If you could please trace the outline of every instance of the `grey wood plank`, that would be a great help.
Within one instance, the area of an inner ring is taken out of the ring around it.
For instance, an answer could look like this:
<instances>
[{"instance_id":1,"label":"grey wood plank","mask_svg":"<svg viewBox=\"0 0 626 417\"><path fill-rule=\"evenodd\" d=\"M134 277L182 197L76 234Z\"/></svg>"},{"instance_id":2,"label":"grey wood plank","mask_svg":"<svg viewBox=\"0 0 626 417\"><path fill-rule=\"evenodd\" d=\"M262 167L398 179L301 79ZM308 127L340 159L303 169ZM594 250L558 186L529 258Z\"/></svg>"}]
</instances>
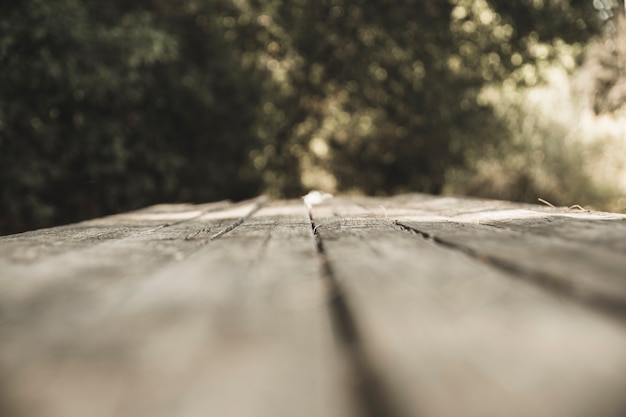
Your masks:
<instances>
[{"instance_id":1,"label":"grey wood plank","mask_svg":"<svg viewBox=\"0 0 626 417\"><path fill-rule=\"evenodd\" d=\"M543 416L547 417L622 416L626 413L626 331L622 322L609 320L604 316L567 299L557 297L463 253L404 230L391 222L359 207L351 206L343 198L312 208L313 217L329 266L329 272L336 281L356 330L366 365L377 380L392 416Z\"/></svg>"},{"instance_id":2,"label":"grey wood plank","mask_svg":"<svg viewBox=\"0 0 626 417\"><path fill-rule=\"evenodd\" d=\"M50 277L51 269L36 264L20 265L20 280L64 280L68 284L51 296L49 286L39 286L27 296L14 297L8 316L0 313L0 374L7 378L0 391L7 400L5 407L15 415L55 417L166 416L352 416L354 409L340 346L335 345L327 305L327 289L320 277L320 266L307 214L301 202L268 204L235 228L226 211L205 214L202 218L82 251L80 259L66 264L63 273L74 278ZM184 253L180 259L165 256L159 245ZM89 289L71 291L82 284ZM99 257L107 260L98 264L93 258Z\"/></svg>"},{"instance_id":3,"label":"grey wood plank","mask_svg":"<svg viewBox=\"0 0 626 417\"><path fill-rule=\"evenodd\" d=\"M107 314L137 291L146 277L168 264L181 262L201 248L202 241L189 241L184 238L190 233L202 229L216 233L229 227L257 209L257 202L252 202L232 207L228 210L207 213L192 220L163 228L150 227L153 233L136 233L116 239L109 239L74 249L70 243L54 256L40 256L25 262L16 262L12 259L0 258L0 331L5 331L0 351L0 362L4 365L2 374L9 375L11 369L24 367L29 360L23 356L12 357L10 352L15 351L19 352L23 345L22 336L39 335L59 337L71 338L75 333L91 326L94 319ZM12 244L19 248L26 243L12 239L2 243L9 249L3 253L12 253ZM58 239L64 240L64 228L60 228ZM54 235L54 229L48 229L45 234ZM38 345L48 346L45 340Z\"/></svg>"},{"instance_id":4,"label":"grey wood plank","mask_svg":"<svg viewBox=\"0 0 626 417\"><path fill-rule=\"evenodd\" d=\"M606 219L601 218L591 219L589 215L574 216L570 215L552 215L537 219L506 219L483 222L486 224L519 232L550 237L557 237L562 239L596 247L603 250L612 251L622 254L626 253L626 218Z\"/></svg>"},{"instance_id":5,"label":"grey wood plank","mask_svg":"<svg viewBox=\"0 0 626 417\"><path fill-rule=\"evenodd\" d=\"M81 249L110 240L117 240L141 233L149 232L155 229L169 226L197 218L208 212L216 211L228 208L232 203L221 202L193 205L189 204L173 205L158 205L139 210L57 227L37 230L14 235L0 236L0 262L22 263L37 262L43 258Z\"/></svg>"},{"instance_id":6,"label":"grey wood plank","mask_svg":"<svg viewBox=\"0 0 626 417\"><path fill-rule=\"evenodd\" d=\"M391 199L385 201L384 211L378 200L358 199L358 203L373 213L424 234L443 244L451 245L480 259L514 271L520 276L551 287L604 309L614 311L622 316L626 316L626 251L619 249L626 246L626 216L620 214L595 212L565 212L561 209L546 208L541 211L518 208L514 203L496 202L491 209L486 200L467 203L459 199L447 197L423 202L403 201L399 204ZM498 204L506 208L497 209Z\"/></svg>"},{"instance_id":7,"label":"grey wood plank","mask_svg":"<svg viewBox=\"0 0 626 417\"><path fill-rule=\"evenodd\" d=\"M626 252L626 214L612 213L584 210L573 208L515 203L505 201L469 198L424 196L420 194L409 194L386 200L387 204L397 210L402 208L418 210L422 213L447 217L450 221L489 225L525 233L543 235L577 242L582 245L599 246L606 250L622 253ZM372 199L361 199L370 207L377 207L383 213L380 200Z\"/></svg>"},{"instance_id":8,"label":"grey wood plank","mask_svg":"<svg viewBox=\"0 0 626 417\"><path fill-rule=\"evenodd\" d=\"M147 229L140 227L141 219L136 219L136 225L141 229L129 234L120 234L117 239L90 240L77 247L73 235L65 238L65 228L59 228L59 234L53 228L42 231L49 246L55 238L62 242L57 252L48 253L25 260L16 260L12 255L29 245L29 239L10 239L2 242L4 249L0 258L0 312L19 314L20 309L14 305L30 308L34 306L46 311L45 302L56 299L53 295L65 296L69 294L82 298L87 297L87 293L105 291L110 281L132 282L131 278L140 277L170 262L179 262L200 248L203 241L190 241L185 238L190 234L202 231L201 237L207 237L228 229L258 209L260 201L254 200L215 211L201 211L199 217L196 210L186 221L172 223L165 227L150 225ZM105 218L101 222L109 222L112 229L120 228L116 222Z\"/></svg>"}]
</instances>

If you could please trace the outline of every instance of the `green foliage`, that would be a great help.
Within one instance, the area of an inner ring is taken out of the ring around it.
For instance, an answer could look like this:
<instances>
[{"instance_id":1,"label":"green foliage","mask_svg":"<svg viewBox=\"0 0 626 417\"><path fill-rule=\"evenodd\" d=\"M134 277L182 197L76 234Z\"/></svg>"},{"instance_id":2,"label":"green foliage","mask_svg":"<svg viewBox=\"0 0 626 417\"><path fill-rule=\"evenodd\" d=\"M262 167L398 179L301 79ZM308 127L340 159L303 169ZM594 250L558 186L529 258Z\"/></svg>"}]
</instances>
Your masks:
<instances>
[{"instance_id":1,"label":"green foliage","mask_svg":"<svg viewBox=\"0 0 626 417\"><path fill-rule=\"evenodd\" d=\"M626 208L626 166L622 157L626 149L626 126L623 119L596 118L584 103L585 99L577 90L563 69L553 68L547 73L548 83L531 89L493 88L486 90L480 98L495 105L495 120L501 131L505 132L507 140L499 141L469 152L467 156L469 163L464 167L448 171L446 191L452 193L462 192L484 197L498 198L536 203L539 197L559 206L583 205L583 207L623 212Z\"/></svg>"},{"instance_id":2,"label":"green foliage","mask_svg":"<svg viewBox=\"0 0 626 417\"><path fill-rule=\"evenodd\" d=\"M573 68L577 54L560 52L565 48L581 51L580 43L598 28L599 21L582 17L593 16L591 2L543 1L510 2L481 0L429 1L300 1L278 6L268 1L262 15L274 25L273 36L266 44L278 43L280 53L266 62L275 73L288 73L281 80L290 88L266 97L269 118L283 120L281 129L270 135L275 141L262 167L279 178L285 165L300 167L301 175L291 175L289 188L280 183L279 191L313 187L336 191L355 190L372 194L389 193L410 189L438 193L444 185L446 169L464 164L467 150L485 145L485 139L504 140L485 130L493 118L491 106L481 104L476 98L484 86L505 81L523 85L533 85L540 81L538 67L565 57L570 59L569 66Z\"/></svg>"},{"instance_id":3,"label":"green foliage","mask_svg":"<svg viewBox=\"0 0 626 417\"><path fill-rule=\"evenodd\" d=\"M626 17L621 13L608 24L604 37L596 39L591 43L582 72L582 77L585 83L584 88L595 114L605 114L624 113L626 100L626 74L624 70L626 66Z\"/></svg>"},{"instance_id":4,"label":"green foliage","mask_svg":"<svg viewBox=\"0 0 626 417\"><path fill-rule=\"evenodd\" d=\"M464 166L471 151L504 139L492 128L493 106L477 100L484 86L504 82L530 86L540 80L538 67L566 58L577 60L583 44L599 27L600 19L594 20L591 1L417 0L295 0L287 3L274 0L89 1L81 0L26 0L0 5L0 233L87 218L157 202L246 198L263 191L275 196L296 196L313 187L333 191L356 191L377 194L409 190L441 192L449 169Z\"/></svg>"},{"instance_id":5,"label":"green foliage","mask_svg":"<svg viewBox=\"0 0 626 417\"><path fill-rule=\"evenodd\" d=\"M189 2L173 9L157 3L89 2L74 0L29 0L2 6L0 17L2 28L0 56L0 173L2 215L0 230L10 231L96 216L161 201L202 200L243 197L257 192L258 181L240 176L240 168L246 164L249 150L253 145L252 127L260 94L253 76L241 68L224 36L222 25L215 24L222 12L210 1L192 10ZM198 24L200 16L208 16L206 26Z\"/></svg>"}]
</instances>

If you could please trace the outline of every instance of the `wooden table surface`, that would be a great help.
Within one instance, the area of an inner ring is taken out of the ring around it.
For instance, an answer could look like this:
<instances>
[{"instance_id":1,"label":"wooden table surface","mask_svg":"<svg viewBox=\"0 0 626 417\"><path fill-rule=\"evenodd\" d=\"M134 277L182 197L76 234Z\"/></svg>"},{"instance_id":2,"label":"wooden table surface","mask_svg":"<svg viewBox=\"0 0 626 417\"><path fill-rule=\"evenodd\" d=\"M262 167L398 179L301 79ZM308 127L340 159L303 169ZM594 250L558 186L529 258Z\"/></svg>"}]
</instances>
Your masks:
<instances>
[{"instance_id":1,"label":"wooden table surface","mask_svg":"<svg viewBox=\"0 0 626 417\"><path fill-rule=\"evenodd\" d=\"M413 194L387 198L334 198L308 209L301 200L224 202L196 205L163 205L71 225L0 237L0 416L5 417L361 417L499 417L503 416L626 417L626 215L494 201Z\"/></svg>"}]
</instances>

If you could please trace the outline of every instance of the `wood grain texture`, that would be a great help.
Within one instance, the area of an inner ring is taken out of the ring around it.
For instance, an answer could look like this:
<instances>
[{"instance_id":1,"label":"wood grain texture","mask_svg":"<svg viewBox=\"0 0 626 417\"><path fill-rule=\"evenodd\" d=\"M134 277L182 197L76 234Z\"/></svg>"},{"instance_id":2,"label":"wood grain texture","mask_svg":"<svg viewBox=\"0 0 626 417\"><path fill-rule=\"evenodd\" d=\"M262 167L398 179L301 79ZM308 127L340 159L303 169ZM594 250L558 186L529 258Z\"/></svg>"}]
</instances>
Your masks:
<instances>
[{"instance_id":1,"label":"wood grain texture","mask_svg":"<svg viewBox=\"0 0 626 417\"><path fill-rule=\"evenodd\" d=\"M437 197L415 194L401 196L388 200L395 209L407 208L418 211L411 214L424 214L444 216L448 221L489 225L530 234L547 236L575 242L582 245L597 246L603 249L622 253L626 252L626 215L622 214L590 211L586 210L552 207L493 200L451 197ZM381 207L380 202L375 199L361 199L371 207Z\"/></svg>"},{"instance_id":2,"label":"wood grain texture","mask_svg":"<svg viewBox=\"0 0 626 417\"><path fill-rule=\"evenodd\" d=\"M588 415L621 416L626 412L626 333L622 322L610 320L569 300L557 297L463 253L402 229L391 221L342 200L313 208L313 217L332 270L353 317L368 362L393 406L389 414L397 416L584 416ZM394 206L386 201L387 216Z\"/></svg>"},{"instance_id":3,"label":"wood grain texture","mask_svg":"<svg viewBox=\"0 0 626 417\"><path fill-rule=\"evenodd\" d=\"M351 416L351 394L330 326L324 283L320 279L319 266L309 220L302 203L264 207L244 224L212 241L185 240L185 236L198 227L207 235L213 235L251 207L209 213L190 222L88 248L75 255L73 251L37 263L23 264L2 272L2 311L0 322L0 372L6 379L2 391L12 416L189 416L223 415L234 416Z\"/></svg>"},{"instance_id":4,"label":"wood grain texture","mask_svg":"<svg viewBox=\"0 0 626 417\"><path fill-rule=\"evenodd\" d=\"M227 202L218 202L199 205L182 204L178 205L158 205L127 213L119 214L58 227L5 236L0 236L0 262L23 263L36 262L46 257L64 253L74 250L79 250L108 241L114 241L190 221L207 213L227 208L231 204Z\"/></svg>"},{"instance_id":5,"label":"wood grain texture","mask_svg":"<svg viewBox=\"0 0 626 417\"><path fill-rule=\"evenodd\" d=\"M485 200L411 194L388 198L335 198L307 210L301 200L224 202L201 205L163 205L86 222L0 238L0 417L204 416L419 417L475 416L618 417L626 415L626 286L626 216Z\"/></svg>"},{"instance_id":6,"label":"wood grain texture","mask_svg":"<svg viewBox=\"0 0 626 417\"><path fill-rule=\"evenodd\" d=\"M599 307L618 311L626 317L626 216L620 214L572 210L480 200L462 199L449 197L424 199L418 195L413 199L406 196L397 200L390 200L384 210L376 200L361 199L356 202L371 212L387 218L415 231L483 260L512 271L522 278L527 278L580 298Z\"/></svg>"}]
</instances>

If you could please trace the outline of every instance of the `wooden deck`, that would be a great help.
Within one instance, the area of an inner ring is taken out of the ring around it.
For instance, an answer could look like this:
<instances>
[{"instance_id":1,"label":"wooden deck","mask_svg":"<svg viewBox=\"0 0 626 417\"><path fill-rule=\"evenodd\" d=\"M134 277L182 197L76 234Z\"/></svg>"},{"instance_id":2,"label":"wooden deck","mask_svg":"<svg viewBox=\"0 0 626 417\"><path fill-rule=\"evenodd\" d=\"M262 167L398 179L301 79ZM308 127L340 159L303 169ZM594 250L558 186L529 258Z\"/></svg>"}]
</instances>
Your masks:
<instances>
[{"instance_id":1,"label":"wooden deck","mask_svg":"<svg viewBox=\"0 0 626 417\"><path fill-rule=\"evenodd\" d=\"M626 215L417 194L388 198L335 198L308 209L301 201L251 201L234 204L226 202L197 205L164 205L71 225L0 237L0 416L5 417L410 417L578 417L626 417Z\"/></svg>"}]
</instances>

